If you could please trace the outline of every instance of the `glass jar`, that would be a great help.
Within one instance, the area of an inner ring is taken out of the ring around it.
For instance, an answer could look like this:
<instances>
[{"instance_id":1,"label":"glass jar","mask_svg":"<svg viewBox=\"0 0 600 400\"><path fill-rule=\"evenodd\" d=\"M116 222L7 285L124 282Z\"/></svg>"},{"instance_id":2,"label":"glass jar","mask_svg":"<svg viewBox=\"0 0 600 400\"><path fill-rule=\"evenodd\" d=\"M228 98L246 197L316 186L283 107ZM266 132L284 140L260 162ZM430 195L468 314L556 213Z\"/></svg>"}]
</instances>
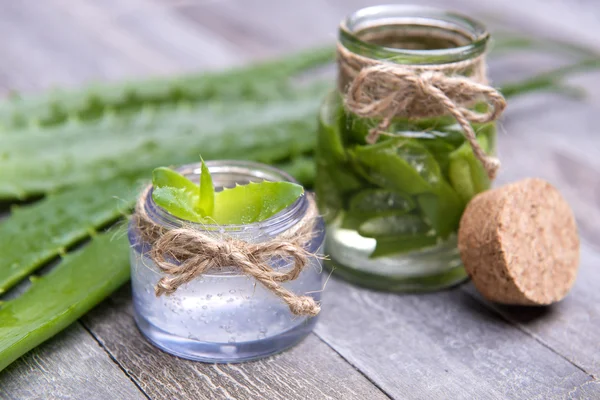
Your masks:
<instances>
[{"instance_id":1,"label":"glass jar","mask_svg":"<svg viewBox=\"0 0 600 400\"><path fill-rule=\"evenodd\" d=\"M317 318L293 315L287 305L253 278L242 274L236 269L217 271L202 275L178 288L173 294L156 297L154 287L164 275L149 257L150 244L141 239L135 226L130 224L128 235L131 246L131 277L135 320L142 333L156 346L172 354L189 359L208 362L238 362L264 357L281 351L297 343L312 331ZM192 226L204 232L222 234L253 243L268 241L291 229L303 219L309 209L309 199L304 195L293 204L265 221L237 226L232 225L218 226L194 224L173 216L154 203L152 196L148 195L145 204L145 212L157 224L169 229ZM293 178L281 171L265 165L241 161L212 161L206 163L211 173L216 190L262 180L295 182ZM323 283L320 260L312 256L310 262L296 279L281 285L296 294L307 295L319 302ZM310 252L316 254L320 252L323 241L323 224L320 218L314 226L315 233L312 241L304 247ZM194 180L199 181L200 164L183 166L178 171ZM275 270L283 272L291 268L291 262L275 257L270 265Z\"/></svg>"},{"instance_id":2,"label":"glass jar","mask_svg":"<svg viewBox=\"0 0 600 400\"><path fill-rule=\"evenodd\" d=\"M382 122L381 118L361 118L347 109L343 99L349 83L340 71L338 89L329 94L320 110L317 161L316 191L319 208L327 224L325 248L335 273L358 284L384 290L397 291L428 291L451 286L467 278L457 248L456 234L461 215L470 198L489 187L491 182L465 139L461 126L450 115L422 118L393 118L385 134L378 137L375 143L368 142L369 131ZM481 24L466 17L429 8L397 5L364 8L354 13L341 23L338 44L350 53L372 60L378 60L419 69L436 66L469 64L469 60L483 60L489 35ZM471 124L483 151L493 155L495 147L495 123ZM469 77L473 74L486 75L483 67L476 70L470 66L451 73ZM473 110L486 110L486 104L473 104Z\"/></svg>"}]
</instances>

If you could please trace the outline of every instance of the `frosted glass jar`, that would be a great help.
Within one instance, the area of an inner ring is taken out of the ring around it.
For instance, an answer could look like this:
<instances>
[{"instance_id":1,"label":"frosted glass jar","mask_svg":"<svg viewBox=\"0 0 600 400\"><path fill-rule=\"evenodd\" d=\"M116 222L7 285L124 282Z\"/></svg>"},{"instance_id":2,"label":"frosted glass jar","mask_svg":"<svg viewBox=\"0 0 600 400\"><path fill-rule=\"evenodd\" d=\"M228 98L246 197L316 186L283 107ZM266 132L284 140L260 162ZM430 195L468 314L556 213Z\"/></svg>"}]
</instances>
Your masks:
<instances>
[{"instance_id":1,"label":"frosted glass jar","mask_svg":"<svg viewBox=\"0 0 600 400\"><path fill-rule=\"evenodd\" d=\"M180 287L171 295L155 296L154 286L164 275L147 255L151 245L140 238L132 223L129 228L129 240L131 244L131 275L135 320L142 333L156 346L172 354L189 359L208 362L237 362L255 359L277 353L297 343L312 331L317 318L292 315L287 305L253 278L242 274L234 268L203 275ZM236 226L196 226L199 230L225 232L235 238L257 243L270 240L292 228L302 220L309 208L309 199L304 195L293 204L276 215L262 222ZM294 182L293 178L281 171L265 165L241 161L215 161L207 163L216 189L261 180ZM323 283L319 258L313 257L297 279L281 284L286 288L299 295L308 295L319 301ZM156 205L149 194L145 204L145 210L155 223L172 229L189 223L171 215ZM314 237L306 247L309 252L320 252L323 240L323 222L319 219L316 224ZM200 173L200 164L181 167L178 171L197 181ZM280 259L271 264L273 269L284 271L291 267L291 263Z\"/></svg>"}]
</instances>

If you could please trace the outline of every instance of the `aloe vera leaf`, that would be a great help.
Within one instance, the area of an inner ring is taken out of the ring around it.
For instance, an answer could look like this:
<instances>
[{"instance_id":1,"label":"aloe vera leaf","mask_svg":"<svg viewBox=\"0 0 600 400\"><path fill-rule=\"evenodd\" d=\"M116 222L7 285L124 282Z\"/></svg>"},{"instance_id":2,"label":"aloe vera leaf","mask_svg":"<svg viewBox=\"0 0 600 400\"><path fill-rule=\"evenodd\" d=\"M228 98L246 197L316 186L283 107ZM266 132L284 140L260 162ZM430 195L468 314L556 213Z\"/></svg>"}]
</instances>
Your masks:
<instances>
[{"instance_id":1,"label":"aloe vera leaf","mask_svg":"<svg viewBox=\"0 0 600 400\"><path fill-rule=\"evenodd\" d=\"M339 101L333 101L332 97L337 99L340 96L334 92L330 92L327 97L321 108L319 116L319 122L318 151L323 152L333 162L340 162L345 161L346 157L344 146L342 141L338 119L344 119L343 115L339 114L344 112L338 105Z\"/></svg>"},{"instance_id":2,"label":"aloe vera leaf","mask_svg":"<svg viewBox=\"0 0 600 400\"><path fill-rule=\"evenodd\" d=\"M482 192L490 187L491 183L487 174L480 161L476 159L469 144L466 141L463 145L450 154L449 177L452 185L465 204L473 197L477 194ZM490 146L489 141L486 135L480 134L477 139L482 148L486 153L490 153Z\"/></svg>"},{"instance_id":3,"label":"aloe vera leaf","mask_svg":"<svg viewBox=\"0 0 600 400\"><path fill-rule=\"evenodd\" d=\"M450 185L443 181L436 188L435 193L425 193L417 196L417 202L421 210L435 230L438 236L445 238L452 233L456 231L465 206L465 204L460 198Z\"/></svg>"},{"instance_id":4,"label":"aloe vera leaf","mask_svg":"<svg viewBox=\"0 0 600 400\"><path fill-rule=\"evenodd\" d=\"M493 45L491 51L492 55L500 55L517 50L530 50L568 53L585 57L592 57L598 55L598 50L585 47L578 44L555 39L539 37L534 37L530 35L525 36L514 32L494 32L493 37Z\"/></svg>"},{"instance_id":5,"label":"aloe vera leaf","mask_svg":"<svg viewBox=\"0 0 600 400\"><path fill-rule=\"evenodd\" d=\"M555 91L559 86L560 81L569 75L575 73L593 70L600 68L600 56L579 61L575 63L546 72L521 81L503 84L500 89L501 93L507 98L537 91L544 91L546 90Z\"/></svg>"},{"instance_id":6,"label":"aloe vera leaf","mask_svg":"<svg viewBox=\"0 0 600 400\"><path fill-rule=\"evenodd\" d=\"M426 235L431 231L431 227L422 220L419 216L401 213L402 214L380 216L368 219L361 224L358 231L361 236L375 238L385 238L394 237L400 239Z\"/></svg>"},{"instance_id":7,"label":"aloe vera leaf","mask_svg":"<svg viewBox=\"0 0 600 400\"><path fill-rule=\"evenodd\" d=\"M205 158L218 158L271 159L264 161L270 162L289 157L291 150L305 152L313 149L316 141L314 116L320 103L315 98L273 102L273 104L246 104L235 109L207 110L203 107L162 114L153 121L146 122L143 126L125 127L118 130L107 128L99 129L96 134L79 135L76 139L64 133L62 128L50 128L55 134L0 137L0 146L6 153L0 161L0 198L6 199L26 197L51 191L69 185L110 178L124 174L151 169L159 165L182 164L195 161L200 150Z\"/></svg>"},{"instance_id":8,"label":"aloe vera leaf","mask_svg":"<svg viewBox=\"0 0 600 400\"><path fill-rule=\"evenodd\" d=\"M449 180L463 202L468 202L477 193L471 178L471 171L469 163L464 157L457 157L450 162L449 171Z\"/></svg>"},{"instance_id":9,"label":"aloe vera leaf","mask_svg":"<svg viewBox=\"0 0 600 400\"><path fill-rule=\"evenodd\" d=\"M405 194L384 189L365 189L352 196L349 202L349 211L356 214L370 215L374 215L391 211L397 213L404 213L414 209L415 205L414 200Z\"/></svg>"},{"instance_id":10,"label":"aloe vera leaf","mask_svg":"<svg viewBox=\"0 0 600 400\"><path fill-rule=\"evenodd\" d=\"M81 250L67 256L48 274L33 281L30 288L16 299L5 302L0 310L0 371L16 359L62 330L75 321L128 280L129 276L129 245L125 237L116 238L115 233L109 232L97 236Z\"/></svg>"},{"instance_id":11,"label":"aloe vera leaf","mask_svg":"<svg viewBox=\"0 0 600 400\"><path fill-rule=\"evenodd\" d=\"M316 202L320 213L327 224L333 222L343 207L343 201L342 196L336 187L334 180L330 174L330 168L317 160L317 164L316 168L318 177L315 181Z\"/></svg>"},{"instance_id":12,"label":"aloe vera leaf","mask_svg":"<svg viewBox=\"0 0 600 400\"><path fill-rule=\"evenodd\" d=\"M202 215L198 212L194 206L198 201L198 194L189 192L184 189L165 186L161 187L153 188L152 193L152 197L155 203L169 213L177 217L188 221L197 222L203 222Z\"/></svg>"},{"instance_id":13,"label":"aloe vera leaf","mask_svg":"<svg viewBox=\"0 0 600 400\"><path fill-rule=\"evenodd\" d=\"M152 183L155 188L170 187L186 190L190 193L196 193L199 189L197 185L184 176L178 172L166 167L158 167L153 170L152 175Z\"/></svg>"},{"instance_id":14,"label":"aloe vera leaf","mask_svg":"<svg viewBox=\"0 0 600 400\"><path fill-rule=\"evenodd\" d=\"M437 238L434 236L418 236L410 238L377 238L375 250L368 257L372 259L382 257L399 255L405 253L415 250L422 250L427 247L434 246L437 244Z\"/></svg>"},{"instance_id":15,"label":"aloe vera leaf","mask_svg":"<svg viewBox=\"0 0 600 400\"><path fill-rule=\"evenodd\" d=\"M413 195L419 193L431 191L431 182L441 179L439 168L431 155L421 146L406 139L399 138L389 140L369 146L356 146L353 153L357 161L366 167L371 180L381 187Z\"/></svg>"},{"instance_id":16,"label":"aloe vera leaf","mask_svg":"<svg viewBox=\"0 0 600 400\"><path fill-rule=\"evenodd\" d=\"M247 99L252 100L270 100L294 93L294 87L287 84L288 80L295 75L333 61L334 52L332 48L318 48L295 54L276 60L223 72L211 72L167 78L158 78L113 84L97 84L86 88L67 91L50 91L40 95L14 96L10 99L0 103L0 124L6 129L34 124L41 126L59 125L72 118L85 121L98 119L106 112L122 114L134 113L149 105L159 106L176 104L182 102L216 101Z\"/></svg>"},{"instance_id":17,"label":"aloe vera leaf","mask_svg":"<svg viewBox=\"0 0 600 400\"><path fill-rule=\"evenodd\" d=\"M112 181L84 185L59 193L50 195L36 203L14 209L10 216L0 223L0 286L0 293L6 291L43 264L65 251L70 246L92 234L98 229L117 219L132 206L138 193L139 183L133 178L120 178Z\"/></svg>"},{"instance_id":18,"label":"aloe vera leaf","mask_svg":"<svg viewBox=\"0 0 600 400\"><path fill-rule=\"evenodd\" d=\"M215 193L212 178L208 168L202 159L201 168L200 183L198 204L198 208L202 217L210 217L213 215L214 211Z\"/></svg>"},{"instance_id":19,"label":"aloe vera leaf","mask_svg":"<svg viewBox=\"0 0 600 400\"><path fill-rule=\"evenodd\" d=\"M252 223L262 221L274 215L294 203L304 192L302 186L289 182L273 182L266 181L258 183L254 182L244 185L239 185L233 188L227 188L215 194L215 205L214 214L212 218L216 224L226 225L231 224L235 225Z\"/></svg>"}]
</instances>

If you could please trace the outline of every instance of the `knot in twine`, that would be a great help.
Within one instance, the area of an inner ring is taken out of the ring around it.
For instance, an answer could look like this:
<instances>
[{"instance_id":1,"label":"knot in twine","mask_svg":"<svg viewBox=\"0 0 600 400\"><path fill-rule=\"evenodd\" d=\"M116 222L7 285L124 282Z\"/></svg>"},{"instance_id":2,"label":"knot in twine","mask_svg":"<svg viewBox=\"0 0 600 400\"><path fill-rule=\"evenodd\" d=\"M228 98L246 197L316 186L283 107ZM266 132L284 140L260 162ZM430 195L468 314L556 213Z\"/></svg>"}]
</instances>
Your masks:
<instances>
[{"instance_id":1,"label":"knot in twine","mask_svg":"<svg viewBox=\"0 0 600 400\"><path fill-rule=\"evenodd\" d=\"M505 98L495 89L487 85L485 74L485 59L483 55L471 60L439 65L400 65L367 58L351 52L338 42L337 56L339 68L341 89L345 92L345 105L348 110L363 118L382 118L378 126L370 130L366 139L369 144L375 143L381 135L390 135L387 131L394 117L417 118L437 117L450 114L456 119L472 149L475 156L482 164L490 179L494 179L500 164L499 160L486 154L478 143L475 133L470 123L486 123L498 119L506 106ZM483 100L488 106L486 112L478 112L468 108ZM470 77L455 75L458 73L470 73Z\"/></svg>"},{"instance_id":2,"label":"knot in twine","mask_svg":"<svg viewBox=\"0 0 600 400\"><path fill-rule=\"evenodd\" d=\"M152 244L149 255L158 268L168 276L163 276L155 286L156 297L166 294L172 294L182 285L208 272L234 268L255 279L287 304L294 315L315 316L320 312L320 305L310 296L299 296L281 286L281 283L296 279L314 255L304 248L314 236L313 229L318 213L314 199L308 196L309 208L304 218L294 227L284 234L266 242L258 243L251 243L223 235L214 235L186 226L174 229L166 229L154 223L146 213L144 205L150 190L149 186L139 198L133 218L141 237ZM274 270L269 264L276 258L292 260L292 268L284 272Z\"/></svg>"}]
</instances>

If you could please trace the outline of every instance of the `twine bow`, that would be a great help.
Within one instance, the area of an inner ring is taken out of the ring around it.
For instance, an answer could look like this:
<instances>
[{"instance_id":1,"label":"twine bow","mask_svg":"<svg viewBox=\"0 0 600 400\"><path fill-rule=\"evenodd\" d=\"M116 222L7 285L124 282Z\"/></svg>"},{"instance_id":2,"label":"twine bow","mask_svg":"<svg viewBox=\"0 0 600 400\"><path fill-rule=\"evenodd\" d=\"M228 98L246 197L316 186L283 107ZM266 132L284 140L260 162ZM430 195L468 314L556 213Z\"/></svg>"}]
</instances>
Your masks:
<instances>
[{"instance_id":1,"label":"twine bow","mask_svg":"<svg viewBox=\"0 0 600 400\"><path fill-rule=\"evenodd\" d=\"M507 105L502 95L485 83L485 63L483 57L463 62L430 66L401 65L372 60L349 51L338 43L338 61L340 68L341 82L349 82L346 89L345 104L348 110L363 118L382 118L378 126L370 130L366 139L370 143L375 143L381 134L390 135L387 131L394 117L417 118L435 117L449 114L453 116L460 126L476 157L482 164L490 178L494 179L500 164L497 159L486 154L477 141L475 133L470 123L485 123L497 120ZM481 101L488 105L487 110L482 113L468 108ZM473 77L454 75L457 71L469 70L473 70Z\"/></svg>"},{"instance_id":2,"label":"twine bow","mask_svg":"<svg viewBox=\"0 0 600 400\"><path fill-rule=\"evenodd\" d=\"M140 196L134 217L141 237L152 244L149 256L159 269L167 275L161 278L154 288L156 296L173 293L182 285L210 271L217 271L233 267L245 274L254 278L286 303L294 315L315 316L320 312L320 305L310 296L299 296L284 288L281 283L296 279L314 255L304 248L312 238L315 218L318 214L314 200L309 196L309 210L297 229L290 233L262 243L249 243L229 236L217 237L190 227L185 227L174 229L165 229L155 224L146 213L144 205L149 192L149 188ZM284 272L275 271L269 264L276 258L292 260L292 268Z\"/></svg>"}]
</instances>

